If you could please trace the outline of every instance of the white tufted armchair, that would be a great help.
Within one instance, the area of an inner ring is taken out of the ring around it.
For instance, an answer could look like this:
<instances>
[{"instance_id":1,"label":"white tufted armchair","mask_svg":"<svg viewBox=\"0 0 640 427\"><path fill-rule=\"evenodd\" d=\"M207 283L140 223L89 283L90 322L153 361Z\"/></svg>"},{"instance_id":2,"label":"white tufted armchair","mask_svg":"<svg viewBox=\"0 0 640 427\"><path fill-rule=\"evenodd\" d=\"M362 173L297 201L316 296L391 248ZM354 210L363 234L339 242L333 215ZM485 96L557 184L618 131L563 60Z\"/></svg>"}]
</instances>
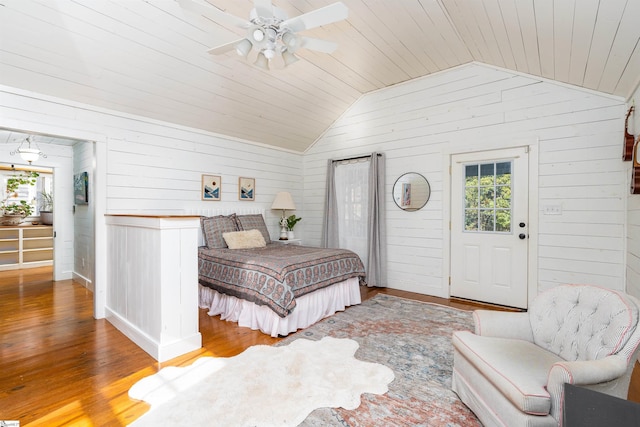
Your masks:
<instances>
[{"instance_id":1,"label":"white tufted armchair","mask_svg":"<svg viewBox=\"0 0 640 427\"><path fill-rule=\"evenodd\" d=\"M564 382L574 384L626 399L632 371L639 352L640 330L638 323L640 304L637 299L625 294L594 286L582 285L562 285L540 294L532 303L528 312L519 313L478 310L474 312L475 334L468 331L458 331L453 334L454 360L452 387L459 397L478 417L485 426L557 426L561 424Z\"/></svg>"}]
</instances>

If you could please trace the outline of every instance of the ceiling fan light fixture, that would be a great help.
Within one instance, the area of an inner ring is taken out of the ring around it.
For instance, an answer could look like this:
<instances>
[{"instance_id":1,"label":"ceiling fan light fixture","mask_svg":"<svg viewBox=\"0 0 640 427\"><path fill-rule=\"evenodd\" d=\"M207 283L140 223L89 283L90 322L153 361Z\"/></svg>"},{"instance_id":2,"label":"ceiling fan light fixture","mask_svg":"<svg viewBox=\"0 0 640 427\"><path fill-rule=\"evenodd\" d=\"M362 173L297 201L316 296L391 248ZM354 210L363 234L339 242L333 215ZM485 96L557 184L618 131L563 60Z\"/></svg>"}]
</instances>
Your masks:
<instances>
[{"instance_id":1,"label":"ceiling fan light fixture","mask_svg":"<svg viewBox=\"0 0 640 427\"><path fill-rule=\"evenodd\" d=\"M245 39L241 41L236 45L236 51L238 55L246 58L250 52L252 48L252 44L250 40L246 39Z\"/></svg>"},{"instance_id":2,"label":"ceiling fan light fixture","mask_svg":"<svg viewBox=\"0 0 640 427\"><path fill-rule=\"evenodd\" d=\"M283 43L287 46L288 49L292 50L298 47L298 37L293 33L289 31L287 31L282 35L282 39Z\"/></svg>"},{"instance_id":3,"label":"ceiling fan light fixture","mask_svg":"<svg viewBox=\"0 0 640 427\"><path fill-rule=\"evenodd\" d=\"M218 9L211 4L211 10L216 10L214 19L209 17L208 7L200 5L192 0L178 0L182 7L217 22L219 18L223 24L231 25L246 29L245 37L208 49L207 52L213 55L219 55L224 54L235 49L239 56L253 60L253 53L258 52L254 65L264 69L269 69L270 61L275 60L275 67L279 68L283 62L287 65L295 62L299 59L293 55L297 50L302 48L324 53L332 53L337 47L336 43L299 35L298 32L309 30L347 19L348 15L348 7L341 1L289 18L285 11L273 5L271 0L253 0L254 7L250 10L248 22ZM286 61L280 61L278 57L286 50L288 52Z\"/></svg>"},{"instance_id":4,"label":"ceiling fan light fixture","mask_svg":"<svg viewBox=\"0 0 640 427\"><path fill-rule=\"evenodd\" d=\"M269 70L269 61L263 52L260 52L257 56L256 60L254 63L255 66L264 70Z\"/></svg>"},{"instance_id":5,"label":"ceiling fan light fixture","mask_svg":"<svg viewBox=\"0 0 640 427\"><path fill-rule=\"evenodd\" d=\"M272 60L275 56L275 51L271 48L266 48L262 53L266 58L268 60Z\"/></svg>"},{"instance_id":6,"label":"ceiling fan light fixture","mask_svg":"<svg viewBox=\"0 0 640 427\"><path fill-rule=\"evenodd\" d=\"M263 29L259 27L255 27L251 32L252 37L254 41L259 43L263 41L265 37L265 33Z\"/></svg>"},{"instance_id":7,"label":"ceiling fan light fixture","mask_svg":"<svg viewBox=\"0 0 640 427\"><path fill-rule=\"evenodd\" d=\"M277 32L274 28L270 27L269 27L265 29L265 33L268 41L275 44L276 42L277 37L278 33Z\"/></svg>"},{"instance_id":8,"label":"ceiling fan light fixture","mask_svg":"<svg viewBox=\"0 0 640 427\"><path fill-rule=\"evenodd\" d=\"M282 56L284 63L285 67L286 67L298 61L300 59L297 57L291 52L287 50L282 51Z\"/></svg>"}]
</instances>

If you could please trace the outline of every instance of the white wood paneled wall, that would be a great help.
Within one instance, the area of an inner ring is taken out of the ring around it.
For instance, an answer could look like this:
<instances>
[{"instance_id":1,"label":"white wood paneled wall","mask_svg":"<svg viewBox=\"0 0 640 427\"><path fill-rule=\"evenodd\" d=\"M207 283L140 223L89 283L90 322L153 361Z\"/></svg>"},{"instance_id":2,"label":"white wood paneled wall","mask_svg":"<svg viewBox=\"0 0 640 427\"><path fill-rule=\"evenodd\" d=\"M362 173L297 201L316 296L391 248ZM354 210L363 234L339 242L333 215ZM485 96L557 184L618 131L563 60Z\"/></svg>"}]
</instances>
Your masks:
<instances>
[{"instance_id":1,"label":"white wood paneled wall","mask_svg":"<svg viewBox=\"0 0 640 427\"><path fill-rule=\"evenodd\" d=\"M627 292L639 298L640 298L640 195L636 195L628 194L627 223L627 228L626 232L627 238L627 253L626 284ZM640 86L631 98L631 103L635 104L634 112L629 121L629 132L640 139ZM626 175L630 187L631 172ZM632 106L628 104L627 109Z\"/></svg>"},{"instance_id":2,"label":"white wood paneled wall","mask_svg":"<svg viewBox=\"0 0 640 427\"><path fill-rule=\"evenodd\" d=\"M540 290L564 283L592 283L616 289L624 289L625 220L628 166L621 161L624 100L478 64L471 64L366 95L344 114L305 155L305 190L306 242L319 244L327 159L379 151L385 152L387 157L386 190L389 287L439 296L447 296L448 231L444 229L448 219L448 157L450 153L481 150L537 143L539 152L538 201L540 208L551 205L561 207L562 215L545 215L539 211L537 272ZM396 207L390 195L394 181L404 172L420 172L431 182L431 198L425 208L416 212L404 212Z\"/></svg>"},{"instance_id":3,"label":"white wood paneled wall","mask_svg":"<svg viewBox=\"0 0 640 427\"><path fill-rule=\"evenodd\" d=\"M93 188L94 188L95 177L93 165L94 153L94 142L79 142L74 145L73 153L74 155L74 175L84 172L88 173L88 179L89 205L75 205L75 210L73 215L74 225L74 279L82 284L90 290L94 290L94 277L95 273L94 268L95 259L94 242L94 230L95 204L93 198L95 196Z\"/></svg>"},{"instance_id":4,"label":"white wood paneled wall","mask_svg":"<svg viewBox=\"0 0 640 427\"><path fill-rule=\"evenodd\" d=\"M166 214L211 209L232 209L238 206L252 205L257 209L263 209L272 235L278 236L278 213L269 209L277 191L290 191L298 205L302 206L302 158L301 154L165 123L47 97L0 86L0 127L105 142L107 155L106 164L107 194L97 194L96 197L106 197L106 213L133 213ZM200 196L201 174L216 174L222 176L222 202L202 201ZM251 177L256 179L256 201L238 201L238 177ZM301 233L305 226L301 223Z\"/></svg>"},{"instance_id":5,"label":"white wood paneled wall","mask_svg":"<svg viewBox=\"0 0 640 427\"><path fill-rule=\"evenodd\" d=\"M290 191L300 210L302 206L302 158L301 154L178 126L23 91L0 85L0 127L97 142L98 164L104 165L102 170L96 170L96 182L103 180L92 200L104 207L96 211L96 239L106 239L103 214L111 213L177 214L210 209L234 209L246 205L265 210L265 219L272 236L277 237L279 212L271 211L270 207L277 191ZM56 262L67 272L70 279L73 267L72 178L72 147L51 145L51 153L43 166L65 165L56 177L56 216L62 214L70 221L59 228L56 243ZM96 250L96 265L96 317L102 317L105 300L104 288L109 266L105 265L106 249L104 240ZM216 174L222 176L222 201L217 202L200 200L201 174ZM238 201L238 177L251 177L256 179L256 201ZM1 146L4 161L13 146ZM303 221L299 231L303 236L305 225ZM55 153L64 153L65 159L59 158ZM67 188L58 189L58 184Z\"/></svg>"}]
</instances>

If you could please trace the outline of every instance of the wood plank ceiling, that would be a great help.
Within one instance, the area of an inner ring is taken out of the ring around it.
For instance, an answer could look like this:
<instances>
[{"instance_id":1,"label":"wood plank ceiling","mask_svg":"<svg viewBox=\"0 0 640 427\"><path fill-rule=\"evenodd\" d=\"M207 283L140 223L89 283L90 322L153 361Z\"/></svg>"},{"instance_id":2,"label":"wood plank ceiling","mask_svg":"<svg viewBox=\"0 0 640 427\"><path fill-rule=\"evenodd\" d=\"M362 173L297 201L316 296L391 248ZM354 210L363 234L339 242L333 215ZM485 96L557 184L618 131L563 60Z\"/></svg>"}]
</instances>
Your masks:
<instances>
[{"instance_id":1,"label":"wood plank ceiling","mask_svg":"<svg viewBox=\"0 0 640 427\"><path fill-rule=\"evenodd\" d=\"M362 94L474 61L629 98L640 81L640 0L343 0L349 9L348 20L306 31L304 35L336 42L340 45L332 55L299 49L300 60L284 69L260 70L233 53L212 57L206 49L244 36L243 29L227 27L182 9L175 0L0 0L0 85L12 87L284 148L302 153ZM291 18L329 4L335 0L274 0ZM245 19L253 6L252 0L207 0L211 6Z\"/></svg>"}]
</instances>

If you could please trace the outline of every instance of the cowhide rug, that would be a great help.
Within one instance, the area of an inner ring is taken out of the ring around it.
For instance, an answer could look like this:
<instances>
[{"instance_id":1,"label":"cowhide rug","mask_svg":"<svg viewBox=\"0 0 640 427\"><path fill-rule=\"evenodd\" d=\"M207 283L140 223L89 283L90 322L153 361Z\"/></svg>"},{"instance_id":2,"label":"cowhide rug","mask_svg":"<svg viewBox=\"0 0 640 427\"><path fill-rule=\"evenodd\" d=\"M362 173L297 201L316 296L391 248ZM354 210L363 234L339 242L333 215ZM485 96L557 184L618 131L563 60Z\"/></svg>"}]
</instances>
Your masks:
<instances>
[{"instance_id":1,"label":"cowhide rug","mask_svg":"<svg viewBox=\"0 0 640 427\"><path fill-rule=\"evenodd\" d=\"M130 397L148 402L151 406L150 411L130 425L139 427L171 425L208 426L214 425L235 426L297 426L315 409L325 407L356 409L360 404L361 393L383 394L387 392L389 383L394 379L394 372L384 365L356 360L354 355L360 344L353 340L325 337L317 341L298 339L285 346L275 347L261 345L251 347L239 355L229 358L202 357L188 367L166 367L156 374L141 380L132 386L129 392Z\"/></svg>"}]
</instances>

